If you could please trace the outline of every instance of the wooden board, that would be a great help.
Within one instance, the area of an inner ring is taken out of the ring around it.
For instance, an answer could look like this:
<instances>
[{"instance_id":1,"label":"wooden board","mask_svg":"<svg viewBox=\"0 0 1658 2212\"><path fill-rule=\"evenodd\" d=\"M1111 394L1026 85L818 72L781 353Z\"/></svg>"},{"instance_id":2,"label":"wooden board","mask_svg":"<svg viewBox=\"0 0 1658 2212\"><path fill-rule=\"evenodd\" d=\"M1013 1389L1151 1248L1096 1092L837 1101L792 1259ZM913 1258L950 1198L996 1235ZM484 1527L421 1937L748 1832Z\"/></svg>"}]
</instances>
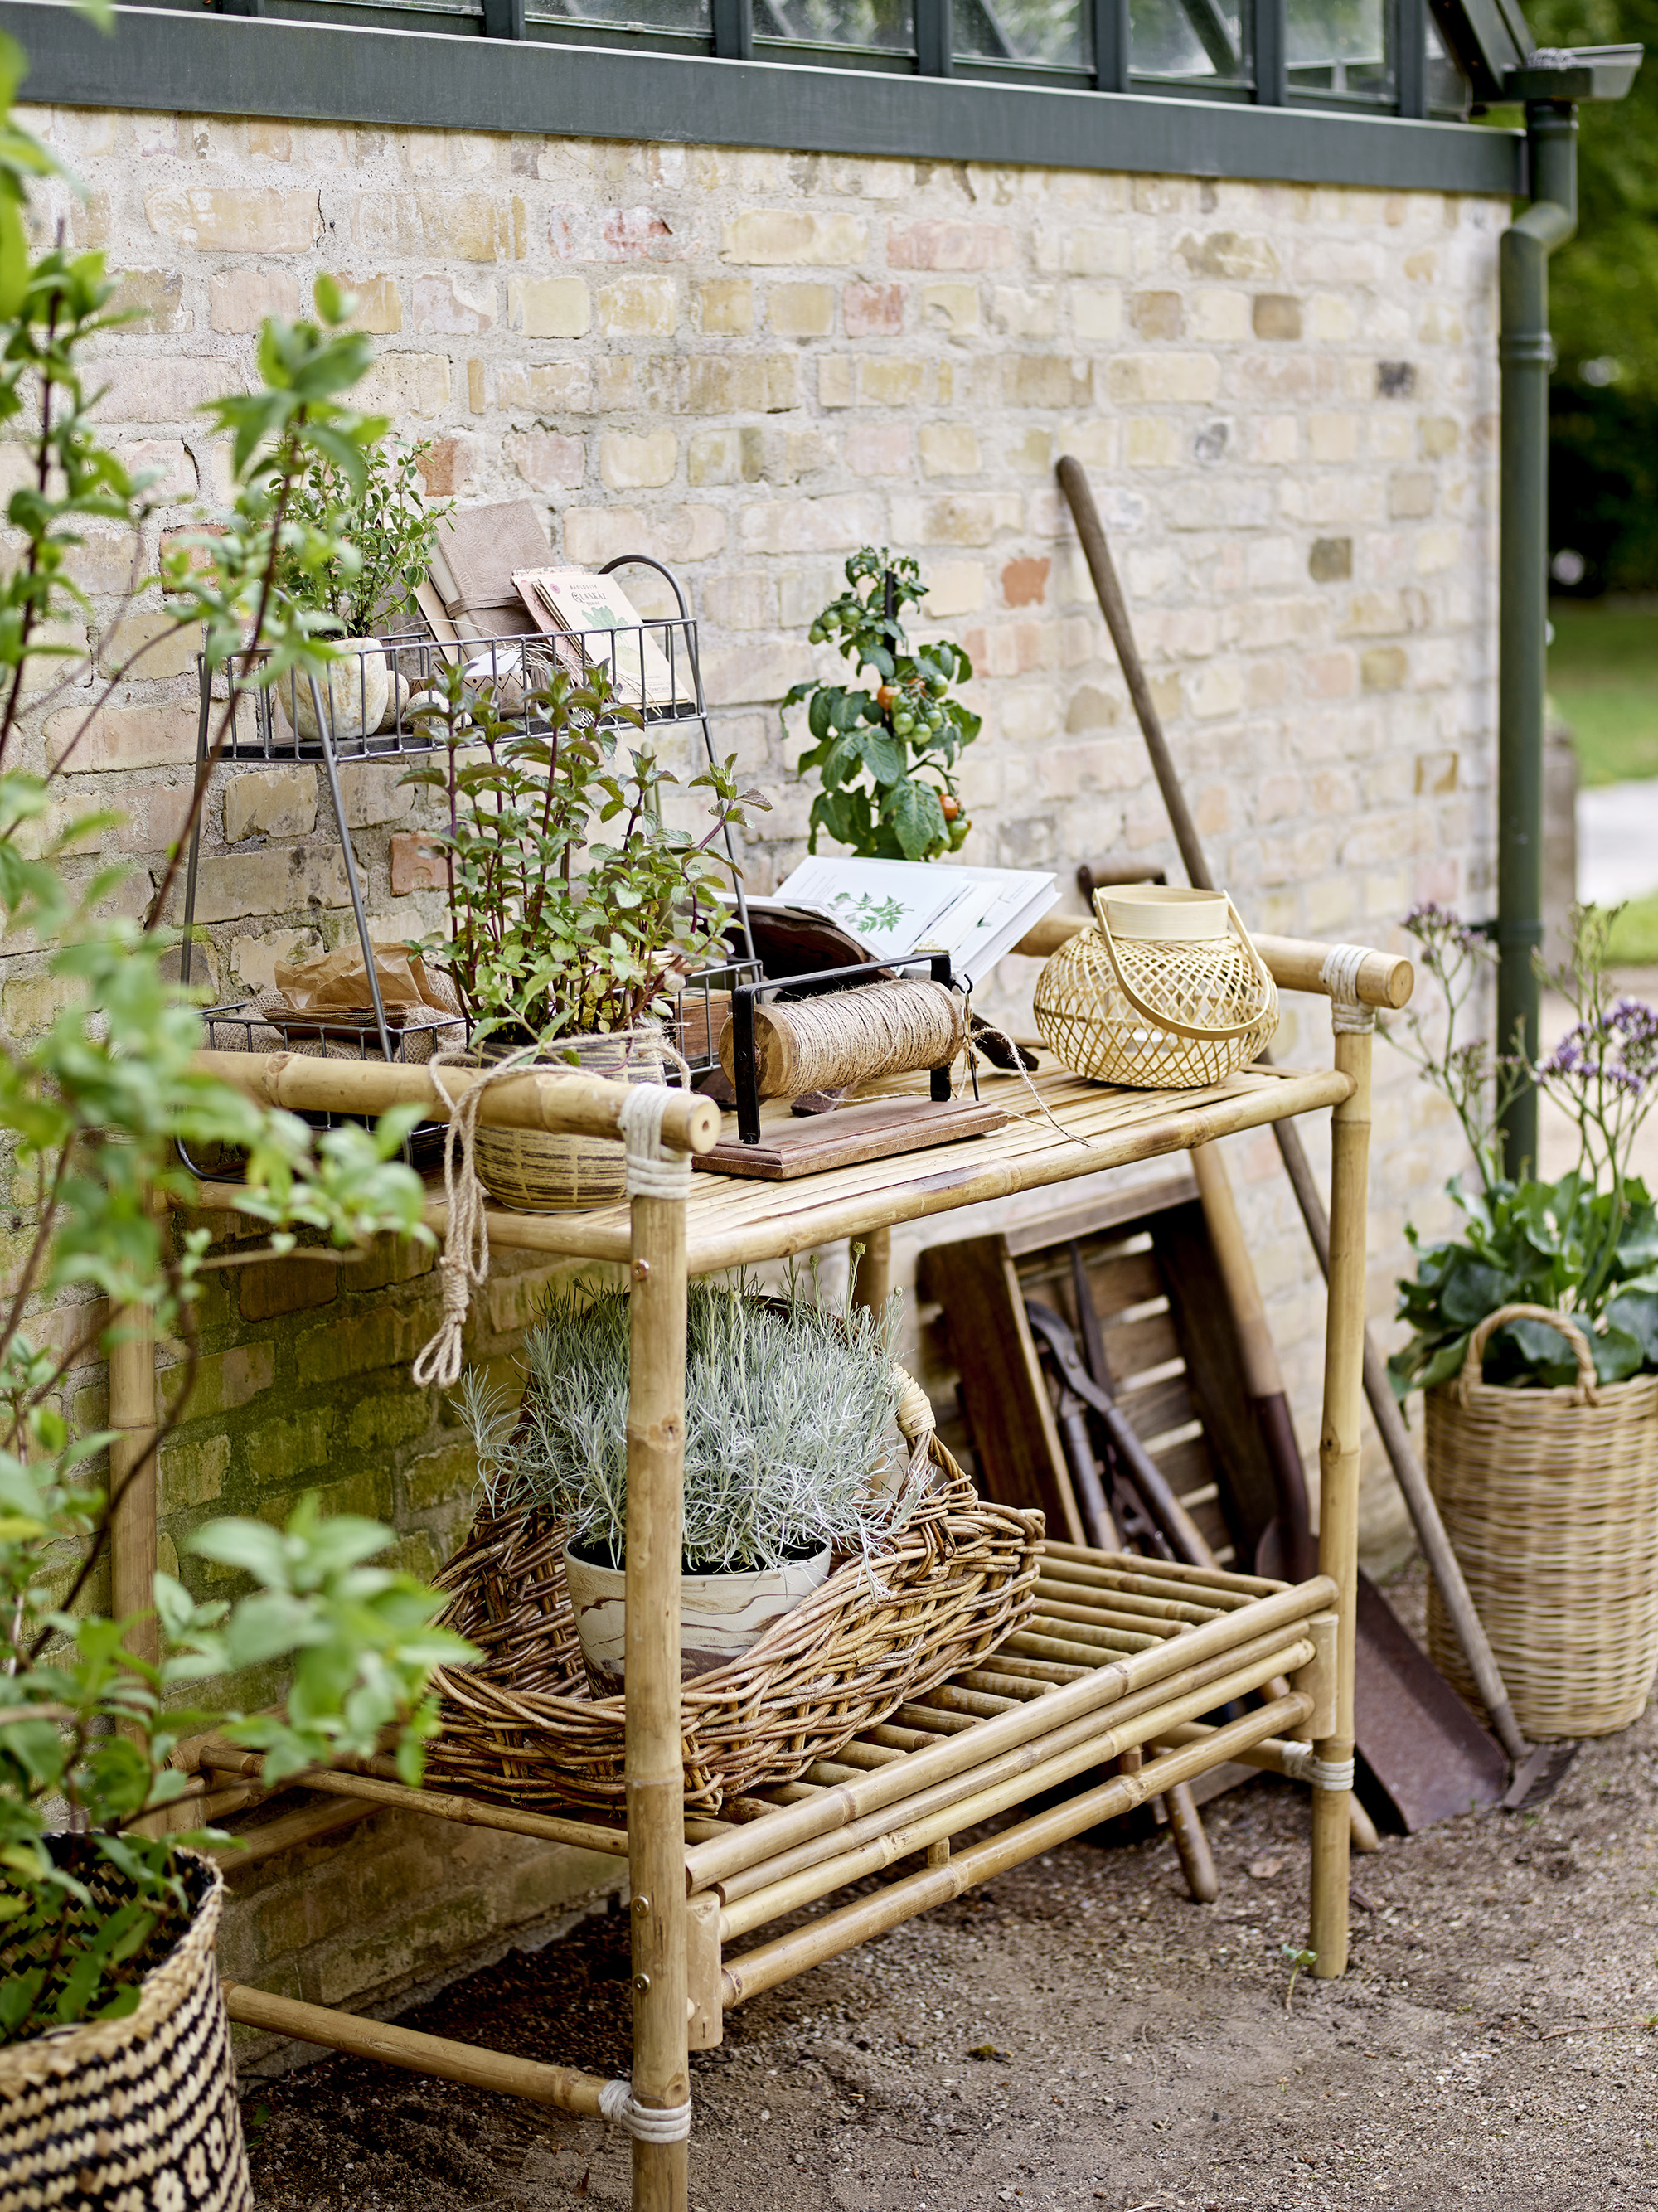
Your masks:
<instances>
[{"instance_id":1,"label":"wooden board","mask_svg":"<svg viewBox=\"0 0 1658 2212\"><path fill-rule=\"evenodd\" d=\"M706 1172L783 1182L829 1170L940 1146L1002 1127L1011 1117L999 1105L964 1098L944 1102L919 1099L876 1100L793 1123L767 1122L756 1145L744 1145L735 1135L725 1135L711 1152L693 1157L695 1167Z\"/></svg>"}]
</instances>

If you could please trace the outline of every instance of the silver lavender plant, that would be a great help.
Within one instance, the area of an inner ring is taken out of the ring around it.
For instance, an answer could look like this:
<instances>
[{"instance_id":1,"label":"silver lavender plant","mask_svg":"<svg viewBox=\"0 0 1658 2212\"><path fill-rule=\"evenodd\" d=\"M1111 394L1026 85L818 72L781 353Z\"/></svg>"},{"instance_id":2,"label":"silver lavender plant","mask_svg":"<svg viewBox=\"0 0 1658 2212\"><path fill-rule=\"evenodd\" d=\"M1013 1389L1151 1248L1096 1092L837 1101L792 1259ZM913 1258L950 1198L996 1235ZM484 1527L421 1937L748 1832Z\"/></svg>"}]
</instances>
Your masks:
<instances>
[{"instance_id":1,"label":"silver lavender plant","mask_svg":"<svg viewBox=\"0 0 1658 2212\"><path fill-rule=\"evenodd\" d=\"M765 1569L829 1545L840 1554L863 1553L901 1528L914 1506L915 1489L903 1479L908 1455L895 1427L896 1389L891 1353L900 1304L897 1293L878 1316L860 1309L823 1312L796 1278L780 1292L756 1295L750 1285L693 1282L688 1297L683 1555L688 1572ZM551 1290L523 1348L526 1385L520 1406L511 1391L469 1370L456 1401L477 1449L482 1486L495 1512L540 1504L562 1520L582 1552L621 1565L625 1536L629 1310L625 1295L577 1285Z\"/></svg>"}]
</instances>

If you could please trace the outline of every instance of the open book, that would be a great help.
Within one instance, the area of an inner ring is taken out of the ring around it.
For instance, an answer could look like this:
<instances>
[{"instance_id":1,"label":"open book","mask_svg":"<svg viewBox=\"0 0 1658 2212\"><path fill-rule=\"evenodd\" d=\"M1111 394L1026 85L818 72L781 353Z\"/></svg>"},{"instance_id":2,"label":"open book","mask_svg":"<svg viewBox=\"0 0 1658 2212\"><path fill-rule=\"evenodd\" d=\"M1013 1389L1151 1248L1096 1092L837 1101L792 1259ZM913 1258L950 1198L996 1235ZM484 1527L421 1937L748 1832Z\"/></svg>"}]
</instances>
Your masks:
<instances>
[{"instance_id":1,"label":"open book","mask_svg":"<svg viewBox=\"0 0 1658 2212\"><path fill-rule=\"evenodd\" d=\"M512 581L541 630L562 641L559 652L574 675L602 670L621 702L640 708L659 710L695 706L694 676L683 626L674 623L647 626L615 578L568 568L537 568L514 571Z\"/></svg>"},{"instance_id":2,"label":"open book","mask_svg":"<svg viewBox=\"0 0 1658 2212\"><path fill-rule=\"evenodd\" d=\"M1060 897L1052 873L931 863L823 857L807 859L777 888L777 900L828 915L882 961L901 961L925 950L948 952L955 977L970 987L982 985L996 963Z\"/></svg>"}]
</instances>

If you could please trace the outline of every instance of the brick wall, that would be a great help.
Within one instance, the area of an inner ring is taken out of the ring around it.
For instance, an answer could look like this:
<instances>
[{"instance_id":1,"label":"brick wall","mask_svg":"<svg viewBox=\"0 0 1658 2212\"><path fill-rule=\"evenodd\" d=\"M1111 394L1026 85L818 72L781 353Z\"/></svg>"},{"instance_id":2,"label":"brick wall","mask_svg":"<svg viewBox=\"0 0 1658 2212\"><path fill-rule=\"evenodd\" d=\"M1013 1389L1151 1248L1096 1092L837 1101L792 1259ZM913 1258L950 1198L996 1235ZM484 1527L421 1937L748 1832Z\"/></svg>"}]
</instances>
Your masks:
<instances>
[{"instance_id":1,"label":"brick wall","mask_svg":"<svg viewBox=\"0 0 1658 2212\"><path fill-rule=\"evenodd\" d=\"M545 503L555 547L580 565L639 549L674 563L693 592L720 740L776 802L754 833L751 880L766 889L800 856L808 796L790 775L774 702L812 663L804 633L850 550L866 539L917 553L933 586L928 614L969 644L987 727L964 777L975 830L964 858L1059 870L1116 853L1175 861L1163 817L1052 473L1067 449L1090 465L1157 696L1215 869L1260 927L1388 942L1412 901L1488 896L1494 669L1494 258L1503 206L1446 198L524 137L42 110L30 118L90 188L42 192L39 216L107 250L143 320L107 340L103 417L179 499L222 483L223 463L191 408L247 374L259 318L300 310L319 268L345 276L381 349L366 396L430 447L429 489L465 501L528 495ZM217 1279L203 1391L163 1472L168 1531L212 1507L268 1504L304 1484L396 1520L412 1563L430 1565L463 1519L470 1473L440 1410L410 1390L405 1370L433 1313L429 1279L297 1265ZM226 995L258 986L291 948L338 945L351 928L338 854L322 834L313 769L227 776L211 805L202 883L212 981ZM173 647L110 705L76 774L127 817L107 846L150 868L184 807L195 716L186 655ZM1268 1137L1231 1147L1305 1440L1316 1428L1322 1304ZM1452 1132L1384 1048L1378 1073L1372 1312L1387 1315L1406 1208L1436 1219L1435 1190L1458 1162ZM347 806L378 932L403 939L439 918L408 856L418 810L383 767L349 771ZM418 1979L434 1954L386 1947L325 1968L295 1923L249 1911L242 1958L338 1996ZM0 960L0 1017L21 1031L50 1010L36 960ZM125 585L128 550L92 538L80 569L100 610ZM506 1356L525 1279L495 1284L477 1348ZM1371 1553L1386 1554L1400 1526L1390 1484L1366 1488ZM468 1941L533 1917L506 1877ZM1328 1041L1303 1001L1283 1049L1322 1059ZM983 1225L963 1219L899 1239L901 1273L920 1241ZM1033 978L1008 963L999 1003L1013 1012Z\"/></svg>"}]
</instances>

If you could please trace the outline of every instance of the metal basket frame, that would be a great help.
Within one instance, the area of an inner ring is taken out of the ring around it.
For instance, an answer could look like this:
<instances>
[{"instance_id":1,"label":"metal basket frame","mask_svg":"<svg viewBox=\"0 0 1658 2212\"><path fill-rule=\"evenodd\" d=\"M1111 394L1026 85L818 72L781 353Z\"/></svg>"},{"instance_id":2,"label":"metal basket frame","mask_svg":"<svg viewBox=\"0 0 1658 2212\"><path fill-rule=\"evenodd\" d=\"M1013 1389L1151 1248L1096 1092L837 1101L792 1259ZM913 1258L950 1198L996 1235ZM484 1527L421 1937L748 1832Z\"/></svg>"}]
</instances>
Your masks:
<instances>
[{"instance_id":1,"label":"metal basket frame","mask_svg":"<svg viewBox=\"0 0 1658 2212\"><path fill-rule=\"evenodd\" d=\"M627 553L603 565L599 575L635 564L654 570L672 589L679 612L611 629L549 633L531 629L517 635L441 641L423 631L391 634L356 657L382 656L415 687L460 655L469 665L486 659L495 686L522 672L525 650L537 646L552 658L603 671L618 691L637 674L643 691L647 648L661 654L670 671L669 703L641 708L647 730L668 724L699 727L709 766L717 765L701 669L696 624L677 575L652 556ZM450 749L447 732L408 718L401 704L390 730L339 734L334 726L332 679L307 678L316 738L301 735L296 676L287 678L288 722L282 731L273 709L277 687L252 694L255 735L242 737L240 714L218 760L222 763L321 763L370 994L373 1020L358 1025L332 1016L285 1020L283 1030L338 1044L357 1028L362 1058L376 1045L388 1063L402 1059L402 1033L388 1023L380 989L360 877L345 817L338 767L343 763L426 758ZM688 977L675 1000L675 1042L683 1044L687 999L703 998L708 1052L688 1057L695 1074L716 1066L711 994L758 980L744 885L729 824L722 830L744 952ZM253 1029L270 1025L265 1012L241 1000L206 1009L210 1043L221 1048L251 1050ZM181 980L191 981L203 812L198 806L193 821L185 872L181 957ZM197 776L210 762L215 668L198 654ZM614 731L635 726L617 715L602 718L598 728ZM470 1043L470 1030L459 1021L451 1045ZM240 1038L227 1047L218 1034L222 1029Z\"/></svg>"}]
</instances>

